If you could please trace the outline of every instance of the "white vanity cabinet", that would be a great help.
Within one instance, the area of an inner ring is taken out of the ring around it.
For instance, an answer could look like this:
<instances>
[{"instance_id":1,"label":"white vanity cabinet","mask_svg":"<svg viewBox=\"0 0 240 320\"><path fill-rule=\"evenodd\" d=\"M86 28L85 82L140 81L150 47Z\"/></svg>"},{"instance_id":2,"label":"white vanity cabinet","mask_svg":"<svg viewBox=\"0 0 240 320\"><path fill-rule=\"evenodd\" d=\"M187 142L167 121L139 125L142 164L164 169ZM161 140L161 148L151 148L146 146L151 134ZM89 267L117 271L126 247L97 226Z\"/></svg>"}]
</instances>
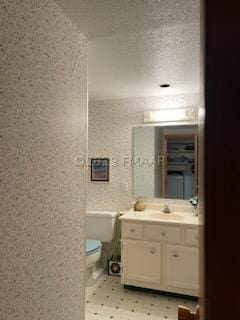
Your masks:
<instances>
[{"instance_id":1,"label":"white vanity cabinet","mask_svg":"<svg viewBox=\"0 0 240 320\"><path fill-rule=\"evenodd\" d=\"M190 290L196 290L197 292L198 286L198 249L196 248L182 246L166 245L166 261L165 259L166 266L166 285L168 286Z\"/></svg>"},{"instance_id":2,"label":"white vanity cabinet","mask_svg":"<svg viewBox=\"0 0 240 320\"><path fill-rule=\"evenodd\" d=\"M121 223L122 227L122 236L121 243L122 269L121 280L122 284L159 290L195 296L198 296L198 227L189 225L166 223L162 222L134 221L122 219Z\"/></svg>"},{"instance_id":3,"label":"white vanity cabinet","mask_svg":"<svg viewBox=\"0 0 240 320\"><path fill-rule=\"evenodd\" d=\"M124 273L126 278L129 279L151 283L156 283L160 284L162 281L162 275L161 271L162 261L162 248L161 244L157 243L148 243L150 242L128 240L123 242L123 249Z\"/></svg>"}]
</instances>

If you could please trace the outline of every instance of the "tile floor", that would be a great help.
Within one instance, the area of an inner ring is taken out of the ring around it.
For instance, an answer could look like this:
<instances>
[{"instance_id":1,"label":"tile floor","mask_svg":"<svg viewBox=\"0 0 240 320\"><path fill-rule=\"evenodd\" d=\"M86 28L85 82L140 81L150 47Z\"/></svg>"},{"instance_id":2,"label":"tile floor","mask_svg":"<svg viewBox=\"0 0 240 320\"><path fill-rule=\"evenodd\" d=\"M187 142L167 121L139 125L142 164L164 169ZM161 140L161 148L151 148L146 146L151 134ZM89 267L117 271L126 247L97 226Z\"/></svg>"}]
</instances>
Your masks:
<instances>
[{"instance_id":1,"label":"tile floor","mask_svg":"<svg viewBox=\"0 0 240 320\"><path fill-rule=\"evenodd\" d=\"M146 319L151 320L164 320L162 319L176 320L178 307L179 304L184 305L193 310L196 308L197 302L189 299L170 297L164 295L156 294L134 290L124 289L120 282L120 277L110 276L103 274L93 287L87 287L86 292L86 320L105 320L109 319L120 320L142 320Z\"/></svg>"}]
</instances>

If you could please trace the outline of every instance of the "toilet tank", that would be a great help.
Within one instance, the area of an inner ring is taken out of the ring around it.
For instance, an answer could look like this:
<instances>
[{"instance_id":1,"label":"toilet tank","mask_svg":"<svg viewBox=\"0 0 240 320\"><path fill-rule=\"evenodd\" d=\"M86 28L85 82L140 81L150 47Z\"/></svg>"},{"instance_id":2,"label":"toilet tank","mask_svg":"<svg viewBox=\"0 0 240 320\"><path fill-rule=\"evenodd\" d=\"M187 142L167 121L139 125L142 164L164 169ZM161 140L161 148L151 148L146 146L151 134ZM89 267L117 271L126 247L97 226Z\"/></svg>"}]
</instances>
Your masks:
<instances>
[{"instance_id":1,"label":"toilet tank","mask_svg":"<svg viewBox=\"0 0 240 320\"><path fill-rule=\"evenodd\" d=\"M117 216L117 212L111 211L87 211L86 214L86 234L87 238L91 239L95 239L99 240L104 243L107 243L112 241L114 236L115 225Z\"/></svg>"}]
</instances>

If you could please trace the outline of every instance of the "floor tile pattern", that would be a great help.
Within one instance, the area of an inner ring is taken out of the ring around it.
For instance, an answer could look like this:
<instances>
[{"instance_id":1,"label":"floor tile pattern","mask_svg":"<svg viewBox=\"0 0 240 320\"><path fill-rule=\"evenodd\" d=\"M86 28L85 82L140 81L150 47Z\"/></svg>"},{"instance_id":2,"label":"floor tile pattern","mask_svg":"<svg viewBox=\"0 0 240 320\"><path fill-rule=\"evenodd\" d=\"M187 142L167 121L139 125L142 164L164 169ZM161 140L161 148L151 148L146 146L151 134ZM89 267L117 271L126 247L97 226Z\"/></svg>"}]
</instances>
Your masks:
<instances>
[{"instance_id":1,"label":"floor tile pattern","mask_svg":"<svg viewBox=\"0 0 240 320\"><path fill-rule=\"evenodd\" d=\"M193 310L196 308L197 302L189 299L172 297L129 289L126 289L121 285L119 277L105 275L104 273L95 285L86 289L86 320L105 320L109 319L120 320L140 320L144 319L153 320L161 320L166 319L173 320L177 320L177 312L179 304L184 305Z\"/></svg>"}]
</instances>

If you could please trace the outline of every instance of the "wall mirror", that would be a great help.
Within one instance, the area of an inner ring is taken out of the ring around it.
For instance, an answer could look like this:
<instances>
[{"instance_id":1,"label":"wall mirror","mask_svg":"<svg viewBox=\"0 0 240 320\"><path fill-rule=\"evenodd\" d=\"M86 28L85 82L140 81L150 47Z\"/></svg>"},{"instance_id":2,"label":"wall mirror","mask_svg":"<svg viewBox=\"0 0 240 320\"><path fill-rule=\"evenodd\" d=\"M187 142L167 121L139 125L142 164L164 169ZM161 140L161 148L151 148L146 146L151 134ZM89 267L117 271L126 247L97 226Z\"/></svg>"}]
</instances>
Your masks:
<instances>
[{"instance_id":1,"label":"wall mirror","mask_svg":"<svg viewBox=\"0 0 240 320\"><path fill-rule=\"evenodd\" d=\"M193 196L197 195L198 189L198 165L197 161L198 157L198 130L197 125L193 125L175 126L139 126L133 128L133 185L134 183L133 193L134 197L153 198L184 199L189 199Z\"/></svg>"}]
</instances>

